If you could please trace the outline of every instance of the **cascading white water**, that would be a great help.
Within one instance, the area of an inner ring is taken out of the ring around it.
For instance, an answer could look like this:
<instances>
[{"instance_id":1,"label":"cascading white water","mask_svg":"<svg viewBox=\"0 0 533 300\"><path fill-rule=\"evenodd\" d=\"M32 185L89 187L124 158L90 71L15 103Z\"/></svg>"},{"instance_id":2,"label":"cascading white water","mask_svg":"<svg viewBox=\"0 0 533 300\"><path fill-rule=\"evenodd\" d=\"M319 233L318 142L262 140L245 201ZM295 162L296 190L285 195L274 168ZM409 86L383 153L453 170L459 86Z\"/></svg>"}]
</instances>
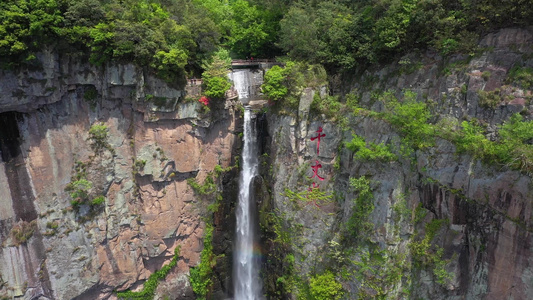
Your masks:
<instances>
[{"instance_id":1,"label":"cascading white water","mask_svg":"<svg viewBox=\"0 0 533 300\"><path fill-rule=\"evenodd\" d=\"M234 82L234 86L238 93L240 101L244 104L247 104L249 101L257 99L260 94L260 87L263 82L263 74L260 70L242 69L237 69L228 74L229 78Z\"/></svg>"},{"instance_id":2,"label":"cascading white water","mask_svg":"<svg viewBox=\"0 0 533 300\"><path fill-rule=\"evenodd\" d=\"M236 242L234 252L234 300L256 300L261 298L261 288L259 276L259 263L254 255L254 245L256 240L255 233L255 225L256 221L253 217L255 213L255 203L251 192L252 188L251 186L253 178L257 175L258 169L258 155L256 139L255 127L252 119L254 114L246 107L244 115L244 145L242 155L242 170L240 175L239 188L239 196L236 214ZM245 71L240 69L239 76L230 76L234 82L235 87L239 94L239 99L244 102L249 98L249 81Z\"/></svg>"},{"instance_id":3,"label":"cascading white water","mask_svg":"<svg viewBox=\"0 0 533 300\"><path fill-rule=\"evenodd\" d=\"M242 102L246 102L250 98L252 85L250 75L250 71L247 69L243 69L237 70L232 71L229 75L230 79L233 81L235 89L238 91L239 98Z\"/></svg>"}]
</instances>

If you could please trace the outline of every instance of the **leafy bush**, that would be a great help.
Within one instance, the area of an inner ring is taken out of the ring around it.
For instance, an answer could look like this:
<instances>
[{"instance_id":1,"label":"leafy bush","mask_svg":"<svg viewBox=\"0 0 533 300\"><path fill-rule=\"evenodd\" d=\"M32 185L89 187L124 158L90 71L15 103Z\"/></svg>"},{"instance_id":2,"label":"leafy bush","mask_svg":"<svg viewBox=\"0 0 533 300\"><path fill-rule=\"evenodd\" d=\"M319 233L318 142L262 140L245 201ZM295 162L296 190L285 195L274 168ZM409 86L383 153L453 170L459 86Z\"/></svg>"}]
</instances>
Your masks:
<instances>
[{"instance_id":1,"label":"leafy bush","mask_svg":"<svg viewBox=\"0 0 533 300\"><path fill-rule=\"evenodd\" d=\"M105 201L105 197L103 196L99 196L95 198L91 201L91 205L94 206L98 206L104 203Z\"/></svg>"},{"instance_id":2,"label":"leafy bush","mask_svg":"<svg viewBox=\"0 0 533 300\"><path fill-rule=\"evenodd\" d=\"M529 89L529 88L533 87L533 68L529 67L526 67L514 66L509 72L508 78L506 80L507 83L511 84L515 84L525 89Z\"/></svg>"},{"instance_id":3,"label":"leafy bush","mask_svg":"<svg viewBox=\"0 0 533 300\"><path fill-rule=\"evenodd\" d=\"M416 101L416 94L410 91L405 91L402 103L394 96L392 92L386 92L379 98L384 102L388 112L384 116L384 118L397 128L404 138L404 141L414 149L422 149L434 145L435 128L429 122L431 115L425 103Z\"/></svg>"},{"instance_id":4,"label":"leafy bush","mask_svg":"<svg viewBox=\"0 0 533 300\"><path fill-rule=\"evenodd\" d=\"M499 140L495 142L491 141L485 137L483 128L472 123L464 121L462 124L462 130L456 140L457 148L459 152L468 152L487 163L492 164L506 165L511 168L519 170L529 174L533 171L533 147L530 143L533 139L533 121L523 121L523 117L519 114L515 114L506 122L501 127L499 131Z\"/></svg>"},{"instance_id":5,"label":"leafy bush","mask_svg":"<svg viewBox=\"0 0 533 300\"><path fill-rule=\"evenodd\" d=\"M107 141L108 135L108 127L103 123L94 123L89 130L89 138L92 142L91 146L95 152L99 152L103 150L105 148L110 148L110 147Z\"/></svg>"},{"instance_id":6,"label":"leafy bush","mask_svg":"<svg viewBox=\"0 0 533 300\"><path fill-rule=\"evenodd\" d=\"M446 219L435 219L425 225L425 234L423 239L409 244L411 254L416 266L423 267L431 269L438 283L442 285L445 285L452 279L453 275L445 269L449 262L449 260L443 259L444 253L444 248L431 244L438 231L449 221Z\"/></svg>"},{"instance_id":7,"label":"leafy bush","mask_svg":"<svg viewBox=\"0 0 533 300\"><path fill-rule=\"evenodd\" d=\"M371 142L365 142L364 138L361 137L353 133L351 142L346 143L346 148L350 150L355 153L354 159L370 161L393 161L397 159L396 155L391 152L390 147L386 146L382 143L378 144Z\"/></svg>"},{"instance_id":8,"label":"leafy bush","mask_svg":"<svg viewBox=\"0 0 533 300\"><path fill-rule=\"evenodd\" d=\"M310 286L309 285L311 295L313 300L324 300L339 299L343 294L342 289L342 285L338 282L336 280L334 276L330 271L326 271L325 273L320 275L316 275L310 278L309 282Z\"/></svg>"},{"instance_id":9,"label":"leafy bush","mask_svg":"<svg viewBox=\"0 0 533 300\"><path fill-rule=\"evenodd\" d=\"M225 94L225 93L231 86L231 85L228 79L224 77L212 77L204 76L203 79L203 83L205 84L206 88L204 92L204 93L207 97L215 99L219 99L224 98Z\"/></svg>"},{"instance_id":10,"label":"leafy bush","mask_svg":"<svg viewBox=\"0 0 533 300\"><path fill-rule=\"evenodd\" d=\"M308 204L312 203L315 206L319 208L323 205L329 203L333 202L333 196L329 192L321 190L320 188L310 188L306 190L300 192L296 192L286 188L283 195L289 199L293 203L299 206L304 203Z\"/></svg>"},{"instance_id":11,"label":"leafy bush","mask_svg":"<svg viewBox=\"0 0 533 300\"><path fill-rule=\"evenodd\" d=\"M498 159L511 168L521 170L531 175L533 172L533 121L523 121L523 117L519 114L515 114L506 122L502 125L498 133L500 137L497 148L497 153Z\"/></svg>"},{"instance_id":12,"label":"leafy bush","mask_svg":"<svg viewBox=\"0 0 533 300\"><path fill-rule=\"evenodd\" d=\"M55 39L57 31L61 28L64 19L61 12L65 10L62 1L51 0L47 1L26 0L0 1L0 55L4 58L0 64L3 67L10 67L22 62L34 61L35 57L34 52L41 50L40 46L45 43L50 43Z\"/></svg>"},{"instance_id":13,"label":"leafy bush","mask_svg":"<svg viewBox=\"0 0 533 300\"><path fill-rule=\"evenodd\" d=\"M288 93L288 89L285 83L286 77L286 69L282 68L276 64L266 72L264 76L264 82L261 87L262 92L270 99L276 101L283 99Z\"/></svg>"},{"instance_id":14,"label":"leafy bush","mask_svg":"<svg viewBox=\"0 0 533 300\"><path fill-rule=\"evenodd\" d=\"M319 93L315 93L314 96L313 101L311 104L311 111L317 114L323 114L330 119L337 120L341 117L340 112L343 107L339 100L339 96L331 96L327 95L323 98L320 97Z\"/></svg>"},{"instance_id":15,"label":"leafy bush","mask_svg":"<svg viewBox=\"0 0 533 300\"><path fill-rule=\"evenodd\" d=\"M502 98L500 95L500 90L498 89L493 90L495 91L486 91L480 90L478 91L479 101L479 105L482 107L487 108L494 109L502 102Z\"/></svg>"},{"instance_id":16,"label":"leafy bush","mask_svg":"<svg viewBox=\"0 0 533 300\"><path fill-rule=\"evenodd\" d=\"M98 91L97 91L95 86L94 85L90 85L85 91L83 97L85 101L92 103L95 101L98 95Z\"/></svg>"},{"instance_id":17,"label":"leafy bush","mask_svg":"<svg viewBox=\"0 0 533 300\"><path fill-rule=\"evenodd\" d=\"M206 224L203 243L204 247L201 253L200 260L200 264L196 267L190 269L190 281L193 291L197 295L197 299L205 300L208 293L211 287L212 283L211 277L213 272L212 270L216 263L216 258L213 252L212 240L213 230L213 226L210 224Z\"/></svg>"},{"instance_id":18,"label":"leafy bush","mask_svg":"<svg viewBox=\"0 0 533 300\"><path fill-rule=\"evenodd\" d=\"M193 190L200 195L210 195L216 192L217 188L217 186L214 181L213 176L209 175L205 179L203 184L199 184L196 180L195 178L189 178L187 181Z\"/></svg>"},{"instance_id":19,"label":"leafy bush","mask_svg":"<svg viewBox=\"0 0 533 300\"><path fill-rule=\"evenodd\" d=\"M527 4L527 0L511 0L504 3L492 0L472 1L451 1L439 0L427 1L395 0L381 1L328 1L294 2L289 8L280 22L280 38L279 45L294 59L305 60L312 63L323 63L330 69L350 69L379 61L385 61L414 49L433 47L445 57L459 52L473 56L479 35L495 29L513 25L524 26L533 22L529 16L533 13L533 8Z\"/></svg>"},{"instance_id":20,"label":"leafy bush","mask_svg":"<svg viewBox=\"0 0 533 300\"><path fill-rule=\"evenodd\" d=\"M92 187L92 183L88 181L85 179L81 179L71 183L67 186L67 190L71 191L70 195L73 200L80 201L80 203L85 201L88 199L89 191Z\"/></svg>"},{"instance_id":21,"label":"leafy bush","mask_svg":"<svg viewBox=\"0 0 533 300\"><path fill-rule=\"evenodd\" d=\"M206 63L204 65L205 70L202 75L202 80L205 87L204 93L208 98L219 99L224 98L226 91L232 86L227 75L227 71L231 65L231 59L227 50L221 49L213 54L212 58Z\"/></svg>"}]
</instances>

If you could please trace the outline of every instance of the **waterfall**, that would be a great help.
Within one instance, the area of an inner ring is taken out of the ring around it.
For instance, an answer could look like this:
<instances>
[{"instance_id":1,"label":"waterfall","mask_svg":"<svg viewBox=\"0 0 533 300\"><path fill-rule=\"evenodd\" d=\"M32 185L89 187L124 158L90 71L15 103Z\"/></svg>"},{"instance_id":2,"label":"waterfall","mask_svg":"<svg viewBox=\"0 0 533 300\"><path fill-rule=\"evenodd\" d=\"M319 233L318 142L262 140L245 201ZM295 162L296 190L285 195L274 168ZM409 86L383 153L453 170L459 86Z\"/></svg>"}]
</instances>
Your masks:
<instances>
[{"instance_id":1,"label":"waterfall","mask_svg":"<svg viewBox=\"0 0 533 300\"><path fill-rule=\"evenodd\" d=\"M257 257L254 253L254 248L257 238L255 234L257 222L254 217L256 209L252 191L252 182L258 171L258 153L256 139L256 132L253 120L254 115L249 108L246 108L244 114L244 145L242 155L242 170L240 175L238 204L236 212L236 242L234 252L234 300L249 300L260 299L261 295L261 286L259 276L259 269L260 265ZM230 76L233 80L241 101L246 102L250 94L250 89L248 76L240 76L245 70L240 70L239 76Z\"/></svg>"},{"instance_id":2,"label":"waterfall","mask_svg":"<svg viewBox=\"0 0 533 300\"><path fill-rule=\"evenodd\" d=\"M263 82L263 75L262 71L258 70L244 69L235 70L228 74L229 78L234 82L234 86L238 93L240 101L244 104L246 104L250 101L255 100L260 94L260 87Z\"/></svg>"}]
</instances>

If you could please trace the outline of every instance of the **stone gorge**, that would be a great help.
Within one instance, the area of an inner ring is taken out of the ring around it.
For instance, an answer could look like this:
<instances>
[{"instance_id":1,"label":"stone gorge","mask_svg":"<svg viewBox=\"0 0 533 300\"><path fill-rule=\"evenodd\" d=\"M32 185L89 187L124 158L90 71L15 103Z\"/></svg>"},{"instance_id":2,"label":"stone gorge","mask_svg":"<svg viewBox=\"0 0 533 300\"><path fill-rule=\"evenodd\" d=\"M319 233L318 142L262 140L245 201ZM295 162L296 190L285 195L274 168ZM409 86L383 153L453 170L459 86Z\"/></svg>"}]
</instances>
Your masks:
<instances>
[{"instance_id":1,"label":"stone gorge","mask_svg":"<svg viewBox=\"0 0 533 300\"><path fill-rule=\"evenodd\" d=\"M411 53L390 64L372 67L361 74L352 74L341 80L330 78L330 86L303 87L297 108L287 111L278 104L256 111L260 154L260 174L253 183L261 235L263 293L270 299L295 299L296 295L307 295L312 299L321 299L320 282L332 288L331 299L533 299L532 208L531 173L483 162L470 152L461 152L449 136L436 136L433 145L402 154L403 129L371 112L387 112L388 108L375 92L388 92L400 99L409 90L417 101L430 106L432 123L444 128L474 118L487 126L492 141L498 128L517 112L530 121L533 108L531 88L509 80L512 67L533 68L533 30L510 28L486 35L480 42L481 52L472 57L456 55L445 60L434 52ZM232 259L242 127L242 105L235 99L210 104L210 111L193 98L193 88L184 82L172 87L143 69L130 64L109 63L99 68L54 51L39 53L40 68L0 72L0 238L0 294L3 299L117 299L117 291L142 290L149 277L175 259L177 263L156 286L155 299L196 299L198 293L193 291L191 271L205 257L210 260L207 299L226 299L232 296ZM342 112L346 119L314 111L313 102L330 94L356 94L360 113ZM364 138L366 145L387 145L396 159L358 159L358 153L349 147L354 134ZM293 195L309 189L315 163L319 163L321 200ZM319 127L324 134L317 154L316 134ZM487 93L496 97L496 104L486 105ZM211 256L203 256L205 247L212 248Z\"/></svg>"}]
</instances>

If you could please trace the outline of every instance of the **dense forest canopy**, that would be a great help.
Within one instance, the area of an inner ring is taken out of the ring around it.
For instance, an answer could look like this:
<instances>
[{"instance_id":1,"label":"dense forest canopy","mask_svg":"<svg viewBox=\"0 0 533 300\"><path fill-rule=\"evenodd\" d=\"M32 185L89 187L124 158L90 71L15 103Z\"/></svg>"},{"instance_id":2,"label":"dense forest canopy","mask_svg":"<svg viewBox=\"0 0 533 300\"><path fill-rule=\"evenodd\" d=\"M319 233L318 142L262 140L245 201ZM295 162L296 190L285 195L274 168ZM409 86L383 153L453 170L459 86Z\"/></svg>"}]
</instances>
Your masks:
<instances>
[{"instance_id":1,"label":"dense forest canopy","mask_svg":"<svg viewBox=\"0 0 533 300\"><path fill-rule=\"evenodd\" d=\"M151 68L164 78L171 80L185 71L195 75L201 72L203 62L221 47L228 49L234 58L288 56L292 59L323 64L329 69L350 69L362 64L378 62L413 49L433 48L445 56L458 52L471 53L480 35L502 27L532 25L533 8L528 0L382 0L339 1L243 0L5 0L0 3L0 48L1 64L4 68L35 62L35 53L47 46L75 54L89 54L90 63L100 64L110 61L131 61Z\"/></svg>"}]
</instances>

